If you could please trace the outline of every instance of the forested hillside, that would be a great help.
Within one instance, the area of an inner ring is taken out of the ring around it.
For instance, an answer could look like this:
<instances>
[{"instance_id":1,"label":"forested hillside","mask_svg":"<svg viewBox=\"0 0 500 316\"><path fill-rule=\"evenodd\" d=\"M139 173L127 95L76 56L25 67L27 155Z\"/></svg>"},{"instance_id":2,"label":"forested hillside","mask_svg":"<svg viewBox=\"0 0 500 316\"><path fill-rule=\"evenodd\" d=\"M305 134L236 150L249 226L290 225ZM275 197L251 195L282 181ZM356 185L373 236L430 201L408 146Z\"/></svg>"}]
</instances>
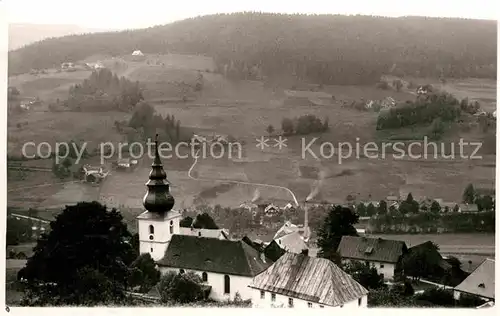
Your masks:
<instances>
[{"instance_id":1,"label":"forested hillside","mask_svg":"<svg viewBox=\"0 0 500 316\"><path fill-rule=\"evenodd\" d=\"M9 53L9 71L10 75L27 72L33 68L48 68L66 61L77 61L95 54L129 54L136 49L140 49L145 53L165 53L169 52L207 55L215 58L220 71L227 71L239 77L252 77L257 73L267 76L295 75L300 79L327 84L363 84L377 81L381 73L426 77L477 77L496 78L496 50L497 30L496 21L414 17L394 18L362 16L270 14L266 13L238 13L204 16L146 29L119 32L79 35L45 40Z\"/></svg>"}]
</instances>

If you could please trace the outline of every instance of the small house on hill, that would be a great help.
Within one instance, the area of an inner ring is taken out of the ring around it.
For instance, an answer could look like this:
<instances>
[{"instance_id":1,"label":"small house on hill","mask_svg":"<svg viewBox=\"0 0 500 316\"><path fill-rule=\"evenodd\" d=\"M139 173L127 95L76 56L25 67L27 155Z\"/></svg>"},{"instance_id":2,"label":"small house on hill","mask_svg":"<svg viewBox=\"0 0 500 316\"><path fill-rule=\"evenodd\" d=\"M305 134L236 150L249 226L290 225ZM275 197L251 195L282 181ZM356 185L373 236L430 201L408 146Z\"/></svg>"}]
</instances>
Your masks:
<instances>
[{"instance_id":1,"label":"small house on hill","mask_svg":"<svg viewBox=\"0 0 500 316\"><path fill-rule=\"evenodd\" d=\"M463 293L464 293L476 296L486 301L495 301L495 260L487 258L467 277L464 281L454 288L454 297L458 300Z\"/></svg>"},{"instance_id":2,"label":"small house on hill","mask_svg":"<svg viewBox=\"0 0 500 316\"><path fill-rule=\"evenodd\" d=\"M254 277L249 286L253 292L252 299L253 307L326 308L360 308L367 307L367 290L331 261L326 259L310 257L304 254L285 253L266 270Z\"/></svg>"},{"instance_id":3,"label":"small house on hill","mask_svg":"<svg viewBox=\"0 0 500 316\"><path fill-rule=\"evenodd\" d=\"M143 56L145 55L141 52L143 51L137 50L136 50L132 52L132 56Z\"/></svg>"},{"instance_id":4,"label":"small house on hill","mask_svg":"<svg viewBox=\"0 0 500 316\"><path fill-rule=\"evenodd\" d=\"M347 263L354 261L365 263L377 269L378 273L382 274L385 280L389 280L393 278L397 271L401 270L402 258L407 251L407 246L403 241L389 240L378 238L373 238L350 236L343 236L337 250L341 257L343 263Z\"/></svg>"}]
</instances>

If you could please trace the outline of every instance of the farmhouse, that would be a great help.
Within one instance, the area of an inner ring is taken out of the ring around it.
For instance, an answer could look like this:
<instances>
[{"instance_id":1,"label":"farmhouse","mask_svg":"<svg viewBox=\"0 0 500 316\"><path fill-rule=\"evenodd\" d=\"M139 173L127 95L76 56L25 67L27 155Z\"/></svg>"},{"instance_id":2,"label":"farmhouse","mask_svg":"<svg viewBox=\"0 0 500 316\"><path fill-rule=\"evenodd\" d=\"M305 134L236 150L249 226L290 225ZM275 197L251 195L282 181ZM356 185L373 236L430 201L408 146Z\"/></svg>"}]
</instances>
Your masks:
<instances>
[{"instance_id":1,"label":"farmhouse","mask_svg":"<svg viewBox=\"0 0 500 316\"><path fill-rule=\"evenodd\" d=\"M143 51L137 50L136 50L132 52L132 56L143 56L145 55L141 52Z\"/></svg>"},{"instance_id":2,"label":"farmhouse","mask_svg":"<svg viewBox=\"0 0 500 316\"><path fill-rule=\"evenodd\" d=\"M217 300L233 299L236 293L240 294L242 299L251 299L251 294L249 285L253 277L266 269L272 262L266 258L264 254L255 249L242 240L234 241L223 238L218 233L211 237L203 237L198 234L192 235L183 235L180 226L181 214L173 208L175 201L169 190L169 184L159 156L158 147L158 141L156 140L155 156L147 185L148 190L142 201L146 211L138 216L139 247L140 253L149 253L157 263L161 272L165 273L171 271L182 273L191 271L199 274L206 285L208 297ZM197 231L202 234L207 231Z\"/></svg>"},{"instance_id":3,"label":"farmhouse","mask_svg":"<svg viewBox=\"0 0 500 316\"><path fill-rule=\"evenodd\" d=\"M407 247L405 243L401 241L392 240L388 240L380 238L373 238L349 236L343 236L338 248L338 252L340 255L343 263L347 263L353 261L363 262L377 269L378 273L382 274L385 280L389 280L393 278L396 273L401 267L402 256L407 252Z\"/></svg>"},{"instance_id":4,"label":"farmhouse","mask_svg":"<svg viewBox=\"0 0 500 316\"><path fill-rule=\"evenodd\" d=\"M82 168L84 173L84 177L85 181L94 183L98 183L102 182L108 175L110 173L106 171L101 167L96 167L88 165L84 165Z\"/></svg>"},{"instance_id":5,"label":"farmhouse","mask_svg":"<svg viewBox=\"0 0 500 316\"><path fill-rule=\"evenodd\" d=\"M458 300L463 293L464 293L476 296L486 301L495 301L495 260L487 258L467 277L464 281L454 288L454 298Z\"/></svg>"},{"instance_id":6,"label":"farmhouse","mask_svg":"<svg viewBox=\"0 0 500 316\"><path fill-rule=\"evenodd\" d=\"M274 263L268 269L254 277L250 285L252 292L252 305L256 307L337 308L354 308L367 307L367 290L331 261L326 259L310 257L304 254L285 253Z\"/></svg>"}]
</instances>

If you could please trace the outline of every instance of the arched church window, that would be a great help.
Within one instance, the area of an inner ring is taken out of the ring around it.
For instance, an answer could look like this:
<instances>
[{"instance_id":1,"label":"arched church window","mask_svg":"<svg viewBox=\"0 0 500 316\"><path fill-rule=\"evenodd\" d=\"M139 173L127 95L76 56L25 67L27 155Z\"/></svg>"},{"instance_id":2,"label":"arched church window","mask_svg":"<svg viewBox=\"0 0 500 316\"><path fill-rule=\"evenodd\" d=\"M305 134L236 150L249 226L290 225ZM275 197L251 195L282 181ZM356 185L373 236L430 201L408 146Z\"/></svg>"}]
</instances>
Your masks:
<instances>
[{"instance_id":1,"label":"arched church window","mask_svg":"<svg viewBox=\"0 0 500 316\"><path fill-rule=\"evenodd\" d=\"M224 294L230 294L230 277L227 275L225 275L224 278Z\"/></svg>"},{"instance_id":2,"label":"arched church window","mask_svg":"<svg viewBox=\"0 0 500 316\"><path fill-rule=\"evenodd\" d=\"M208 280L208 276L206 272L203 272L202 275L202 280L203 282L207 282Z\"/></svg>"},{"instance_id":3,"label":"arched church window","mask_svg":"<svg viewBox=\"0 0 500 316\"><path fill-rule=\"evenodd\" d=\"M153 225L149 225L149 232L150 234L154 234L154 226Z\"/></svg>"},{"instance_id":4,"label":"arched church window","mask_svg":"<svg viewBox=\"0 0 500 316\"><path fill-rule=\"evenodd\" d=\"M173 221L170 221L170 225L169 228L170 234L173 234L173 228L174 230Z\"/></svg>"}]
</instances>

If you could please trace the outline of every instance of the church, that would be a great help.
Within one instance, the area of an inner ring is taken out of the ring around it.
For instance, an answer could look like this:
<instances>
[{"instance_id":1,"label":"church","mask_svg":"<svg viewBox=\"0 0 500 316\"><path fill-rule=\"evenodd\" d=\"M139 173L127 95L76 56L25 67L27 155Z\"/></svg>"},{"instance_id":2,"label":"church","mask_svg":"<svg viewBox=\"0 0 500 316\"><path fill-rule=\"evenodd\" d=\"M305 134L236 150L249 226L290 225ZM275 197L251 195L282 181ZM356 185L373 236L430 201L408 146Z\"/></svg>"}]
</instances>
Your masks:
<instances>
[{"instance_id":1,"label":"church","mask_svg":"<svg viewBox=\"0 0 500 316\"><path fill-rule=\"evenodd\" d=\"M137 217L140 254L149 253L156 262L162 274L172 271L180 273L191 271L199 274L203 281L210 290L208 297L217 300L234 299L237 292L243 300L252 298L252 290L249 285L254 277L268 268L273 262L265 257L265 255L241 240L236 241L210 236L205 236L200 232L195 234L187 233L179 226L183 215L174 209L175 200L170 191L170 186L158 152L158 141L155 140L155 155L147 185L147 192L143 199L145 211Z\"/></svg>"}]
</instances>

